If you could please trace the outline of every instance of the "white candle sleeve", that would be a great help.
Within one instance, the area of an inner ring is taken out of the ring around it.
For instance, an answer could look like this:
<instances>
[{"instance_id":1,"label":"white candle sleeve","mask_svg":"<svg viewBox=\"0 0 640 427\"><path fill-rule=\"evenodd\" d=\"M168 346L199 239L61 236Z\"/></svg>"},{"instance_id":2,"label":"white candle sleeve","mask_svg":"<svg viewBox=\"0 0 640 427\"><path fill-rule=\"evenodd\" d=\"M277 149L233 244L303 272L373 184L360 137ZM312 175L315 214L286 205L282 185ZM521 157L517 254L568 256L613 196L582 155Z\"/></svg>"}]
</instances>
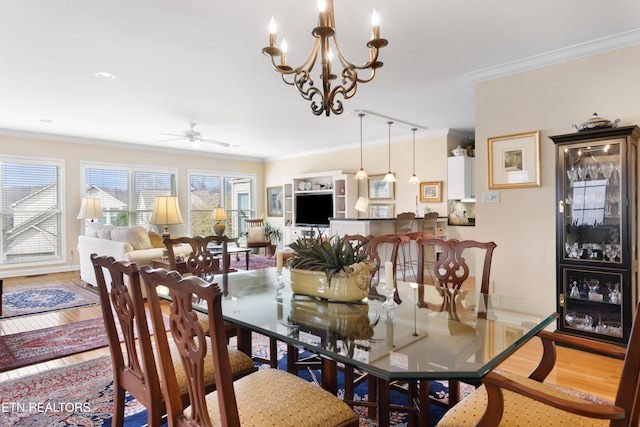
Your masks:
<instances>
[{"instance_id":1,"label":"white candle sleeve","mask_svg":"<svg viewBox=\"0 0 640 427\"><path fill-rule=\"evenodd\" d=\"M394 278L393 263L388 261L386 262L385 263L385 273L386 283L389 285L393 285L394 281Z\"/></svg>"},{"instance_id":2,"label":"white candle sleeve","mask_svg":"<svg viewBox=\"0 0 640 427\"><path fill-rule=\"evenodd\" d=\"M283 255L281 251L278 251L277 254L277 262L276 266L277 268L277 272L280 273L282 272L283 264Z\"/></svg>"}]
</instances>

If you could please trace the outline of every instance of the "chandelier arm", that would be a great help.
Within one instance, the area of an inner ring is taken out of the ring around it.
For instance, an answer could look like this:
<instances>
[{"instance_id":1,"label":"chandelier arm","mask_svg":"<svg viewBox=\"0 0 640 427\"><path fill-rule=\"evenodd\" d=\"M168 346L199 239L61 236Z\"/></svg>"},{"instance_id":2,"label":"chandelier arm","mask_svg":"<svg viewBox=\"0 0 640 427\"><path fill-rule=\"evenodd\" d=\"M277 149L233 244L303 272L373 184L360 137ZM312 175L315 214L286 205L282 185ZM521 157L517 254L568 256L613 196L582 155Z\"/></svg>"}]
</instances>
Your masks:
<instances>
[{"instance_id":1,"label":"chandelier arm","mask_svg":"<svg viewBox=\"0 0 640 427\"><path fill-rule=\"evenodd\" d=\"M336 47L337 55L344 69L345 68L350 67L361 70L370 68L374 65L380 64L379 66L373 67L374 69L383 66L378 61L379 52L380 48L376 47L370 47L369 51L371 55L371 59L363 65L357 65L351 62L343 55L338 43L337 34L335 34L332 36L335 47Z\"/></svg>"}]
</instances>

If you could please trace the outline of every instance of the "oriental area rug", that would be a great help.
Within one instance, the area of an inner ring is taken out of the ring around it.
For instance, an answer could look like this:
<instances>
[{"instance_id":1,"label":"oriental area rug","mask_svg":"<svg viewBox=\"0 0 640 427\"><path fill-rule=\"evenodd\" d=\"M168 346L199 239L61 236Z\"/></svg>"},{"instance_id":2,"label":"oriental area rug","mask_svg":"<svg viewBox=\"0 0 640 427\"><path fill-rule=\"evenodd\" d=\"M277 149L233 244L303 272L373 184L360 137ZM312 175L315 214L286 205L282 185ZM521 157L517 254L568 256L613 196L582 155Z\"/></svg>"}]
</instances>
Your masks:
<instances>
[{"instance_id":1,"label":"oriental area rug","mask_svg":"<svg viewBox=\"0 0 640 427\"><path fill-rule=\"evenodd\" d=\"M54 284L50 285L40 285L36 287L29 287L4 290L2 297L2 319L18 316L28 315L79 307L94 305L99 303L99 297L97 293L74 284Z\"/></svg>"},{"instance_id":2,"label":"oriental area rug","mask_svg":"<svg viewBox=\"0 0 640 427\"><path fill-rule=\"evenodd\" d=\"M108 342L104 322L101 317L58 326L8 335L0 336L0 373L26 366L51 360L94 349L107 346ZM151 334L152 329L149 311L146 311L147 320ZM116 322L116 327L120 336L120 341L123 341L119 322ZM163 315L166 330L168 329L169 321L167 316Z\"/></svg>"}]
</instances>

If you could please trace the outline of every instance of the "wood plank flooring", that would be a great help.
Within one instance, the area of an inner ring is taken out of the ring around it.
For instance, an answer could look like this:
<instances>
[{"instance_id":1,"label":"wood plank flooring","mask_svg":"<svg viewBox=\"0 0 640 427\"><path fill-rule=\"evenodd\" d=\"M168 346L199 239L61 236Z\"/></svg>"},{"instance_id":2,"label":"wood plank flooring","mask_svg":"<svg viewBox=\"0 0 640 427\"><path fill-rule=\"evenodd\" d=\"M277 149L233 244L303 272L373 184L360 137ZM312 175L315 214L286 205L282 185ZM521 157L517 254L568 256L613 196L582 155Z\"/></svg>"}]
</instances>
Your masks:
<instances>
[{"instance_id":1,"label":"wood plank flooring","mask_svg":"<svg viewBox=\"0 0 640 427\"><path fill-rule=\"evenodd\" d=\"M556 368L548 378L548 382L563 387L584 392L614 401L623 361L567 348L559 348ZM102 316L99 306L80 308L0 320L0 335L4 335L69 323ZM0 374L0 381L17 378L103 356L109 355L108 347L102 348L6 372ZM542 347L538 339L534 339L517 352L498 368L526 375L534 368L540 356ZM65 283L82 283L73 272L29 277L21 277L4 279L4 287L5 291L12 287L29 285L36 287L40 284Z\"/></svg>"}]
</instances>

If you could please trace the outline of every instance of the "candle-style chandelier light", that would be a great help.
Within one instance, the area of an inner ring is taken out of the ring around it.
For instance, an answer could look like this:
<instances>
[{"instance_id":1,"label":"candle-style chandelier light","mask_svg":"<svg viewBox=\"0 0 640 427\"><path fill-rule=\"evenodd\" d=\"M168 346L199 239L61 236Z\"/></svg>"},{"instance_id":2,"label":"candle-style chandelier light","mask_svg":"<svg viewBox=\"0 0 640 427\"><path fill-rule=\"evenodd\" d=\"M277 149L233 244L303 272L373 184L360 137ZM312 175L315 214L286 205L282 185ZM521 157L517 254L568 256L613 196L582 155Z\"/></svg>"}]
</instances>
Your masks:
<instances>
[{"instance_id":1,"label":"candle-style chandelier light","mask_svg":"<svg viewBox=\"0 0 640 427\"><path fill-rule=\"evenodd\" d=\"M285 83L296 87L304 99L311 101L311 109L314 115L320 115L341 114L344 110L342 98L346 100L354 96L357 90L357 83L366 83L371 81L375 76L377 69L384 65L378 59L379 49L387 45L388 41L380 37L379 18L375 10L372 17L372 36L366 45L370 50L370 60L362 65L356 65L348 61L342 53L337 41L334 15L333 0L318 0L319 17L318 26L311 31L315 39L312 50L306 61L296 69L286 64L287 43L284 38L279 49L276 45L276 26L274 18L271 19L269 45L261 50L264 54L269 56L276 71L280 72ZM332 85L338 76L332 73L332 61L334 54L331 44L333 45L342 69L340 76L340 84ZM320 54L321 72L320 76L321 86L316 86L311 74L318 58ZM368 78L361 78L358 74L358 70L370 70ZM276 61L276 57L280 57L280 65Z\"/></svg>"}]
</instances>

